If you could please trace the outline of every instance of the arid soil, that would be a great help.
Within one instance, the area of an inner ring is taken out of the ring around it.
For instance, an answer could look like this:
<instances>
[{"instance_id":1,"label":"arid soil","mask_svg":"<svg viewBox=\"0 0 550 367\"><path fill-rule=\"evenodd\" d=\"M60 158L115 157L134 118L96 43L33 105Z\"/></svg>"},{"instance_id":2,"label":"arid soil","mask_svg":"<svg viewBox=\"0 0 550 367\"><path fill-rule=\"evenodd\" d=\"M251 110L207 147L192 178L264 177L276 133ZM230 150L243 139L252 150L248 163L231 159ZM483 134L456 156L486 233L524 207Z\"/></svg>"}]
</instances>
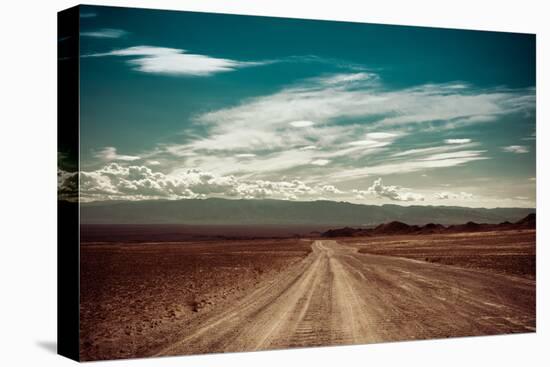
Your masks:
<instances>
[{"instance_id":1,"label":"arid soil","mask_svg":"<svg viewBox=\"0 0 550 367\"><path fill-rule=\"evenodd\" d=\"M534 269L530 270L523 257L534 256L534 231L494 233L398 236L318 240L288 240L240 241L219 243L143 245L84 245L82 252L82 358L87 360L120 357L248 351L308 346L353 344L403 340L526 332L534 331L536 326Z\"/></svg>"},{"instance_id":2,"label":"arid soil","mask_svg":"<svg viewBox=\"0 0 550 367\"><path fill-rule=\"evenodd\" d=\"M88 360L140 357L150 355L152 350L173 342L185 334L189 323L199 323L212 311L234 306L242 297L303 259L311 252L310 240L256 240L255 241L191 242L173 243L169 242L129 244L113 243L86 243L81 246L81 359Z\"/></svg>"},{"instance_id":3,"label":"arid soil","mask_svg":"<svg viewBox=\"0 0 550 367\"><path fill-rule=\"evenodd\" d=\"M468 233L444 234L425 236L384 236L365 239L339 240L355 244L361 253L367 253L391 256L396 256L468 268L491 271L503 274L520 276L535 280L536 264L536 230L512 230L510 231L498 231L479 233Z\"/></svg>"}]
</instances>

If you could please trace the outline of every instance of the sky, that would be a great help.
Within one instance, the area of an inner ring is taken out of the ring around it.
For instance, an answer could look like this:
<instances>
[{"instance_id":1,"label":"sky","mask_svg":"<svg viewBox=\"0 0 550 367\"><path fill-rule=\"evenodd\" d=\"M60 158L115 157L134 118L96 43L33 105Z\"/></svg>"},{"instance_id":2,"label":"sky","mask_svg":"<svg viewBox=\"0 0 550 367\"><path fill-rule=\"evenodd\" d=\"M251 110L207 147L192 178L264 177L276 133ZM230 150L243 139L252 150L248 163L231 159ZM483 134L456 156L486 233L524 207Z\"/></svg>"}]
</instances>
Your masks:
<instances>
[{"instance_id":1,"label":"sky","mask_svg":"<svg viewBox=\"0 0 550 367\"><path fill-rule=\"evenodd\" d=\"M535 35L520 34L199 13L85 6L80 8L80 168L81 197L83 201L173 199L218 197L236 199L331 200L365 204L446 205L476 207L534 207L536 166L535 97ZM59 175L61 184L76 174L61 169Z\"/></svg>"}]
</instances>

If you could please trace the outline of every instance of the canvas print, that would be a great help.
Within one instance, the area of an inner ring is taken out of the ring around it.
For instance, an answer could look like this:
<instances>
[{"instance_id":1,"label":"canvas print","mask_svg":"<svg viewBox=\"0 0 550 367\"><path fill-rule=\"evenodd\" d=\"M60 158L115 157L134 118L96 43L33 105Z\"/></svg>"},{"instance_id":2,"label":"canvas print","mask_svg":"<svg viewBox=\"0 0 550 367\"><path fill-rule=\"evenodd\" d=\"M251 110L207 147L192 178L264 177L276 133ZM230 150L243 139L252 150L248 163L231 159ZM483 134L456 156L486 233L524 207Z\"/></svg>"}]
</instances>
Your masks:
<instances>
[{"instance_id":1,"label":"canvas print","mask_svg":"<svg viewBox=\"0 0 550 367\"><path fill-rule=\"evenodd\" d=\"M93 360L248 351L534 332L536 328L536 120L535 35L511 33L80 5L59 14L59 149L58 153L60 352L78 360Z\"/></svg>"}]
</instances>

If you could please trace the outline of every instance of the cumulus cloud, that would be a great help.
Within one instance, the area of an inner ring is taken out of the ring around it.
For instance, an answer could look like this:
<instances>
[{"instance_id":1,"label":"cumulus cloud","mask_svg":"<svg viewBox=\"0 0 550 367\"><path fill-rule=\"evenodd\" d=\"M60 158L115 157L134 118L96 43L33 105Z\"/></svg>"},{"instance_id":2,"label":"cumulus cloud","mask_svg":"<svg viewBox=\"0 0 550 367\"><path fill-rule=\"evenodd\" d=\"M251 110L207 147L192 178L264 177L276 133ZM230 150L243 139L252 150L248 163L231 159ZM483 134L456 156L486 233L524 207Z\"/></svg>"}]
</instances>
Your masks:
<instances>
[{"instance_id":1,"label":"cumulus cloud","mask_svg":"<svg viewBox=\"0 0 550 367\"><path fill-rule=\"evenodd\" d=\"M386 198L395 201L424 201L424 196L420 194L411 192L405 191L405 189L399 186L389 185L384 185L382 179L383 178L377 178L373 183L367 190L353 190L357 198L364 198L368 195L374 195L379 198Z\"/></svg>"},{"instance_id":2,"label":"cumulus cloud","mask_svg":"<svg viewBox=\"0 0 550 367\"><path fill-rule=\"evenodd\" d=\"M128 58L127 63L135 68L134 69L142 72L160 74L179 76L207 76L218 73L232 71L240 68L261 65L268 62L250 62L219 58L204 55L187 53L187 51L182 49L169 48L143 45L114 50L109 52L86 55L86 57L96 57L115 56Z\"/></svg>"},{"instance_id":3,"label":"cumulus cloud","mask_svg":"<svg viewBox=\"0 0 550 367\"><path fill-rule=\"evenodd\" d=\"M120 38L125 36L129 33L128 32L124 30L111 28L104 28L96 30L80 32L80 36L86 37L99 38ZM82 18L82 13L81 16Z\"/></svg>"},{"instance_id":4,"label":"cumulus cloud","mask_svg":"<svg viewBox=\"0 0 550 367\"><path fill-rule=\"evenodd\" d=\"M524 154L529 152L529 150L527 146L515 145L509 145L511 146L502 147L502 150L505 152L513 153L518 154Z\"/></svg>"},{"instance_id":5,"label":"cumulus cloud","mask_svg":"<svg viewBox=\"0 0 550 367\"><path fill-rule=\"evenodd\" d=\"M458 139L447 139L446 138L445 143L450 144L466 144L471 142L471 139L465 138L460 138Z\"/></svg>"},{"instance_id":6,"label":"cumulus cloud","mask_svg":"<svg viewBox=\"0 0 550 367\"><path fill-rule=\"evenodd\" d=\"M99 169L91 171L80 171L80 198L85 201L106 200L182 199L189 198L203 198L215 196L230 197L251 199L256 198L271 198L291 200L315 198L321 194L345 194L333 185L317 185L313 186L296 179L285 181L251 180L239 179L232 175L222 176L197 169L182 170L172 174L165 174L144 166L125 166L113 162ZM59 170L58 175L58 184L60 193L76 195L78 186L78 174Z\"/></svg>"},{"instance_id":7,"label":"cumulus cloud","mask_svg":"<svg viewBox=\"0 0 550 367\"><path fill-rule=\"evenodd\" d=\"M141 159L139 156L123 155L118 154L116 147L104 147L104 148L94 153L94 156L105 162L112 161L133 161Z\"/></svg>"},{"instance_id":8,"label":"cumulus cloud","mask_svg":"<svg viewBox=\"0 0 550 367\"><path fill-rule=\"evenodd\" d=\"M325 185L321 187L321 191L324 193L337 194L342 194L346 193L333 186L334 185Z\"/></svg>"}]
</instances>

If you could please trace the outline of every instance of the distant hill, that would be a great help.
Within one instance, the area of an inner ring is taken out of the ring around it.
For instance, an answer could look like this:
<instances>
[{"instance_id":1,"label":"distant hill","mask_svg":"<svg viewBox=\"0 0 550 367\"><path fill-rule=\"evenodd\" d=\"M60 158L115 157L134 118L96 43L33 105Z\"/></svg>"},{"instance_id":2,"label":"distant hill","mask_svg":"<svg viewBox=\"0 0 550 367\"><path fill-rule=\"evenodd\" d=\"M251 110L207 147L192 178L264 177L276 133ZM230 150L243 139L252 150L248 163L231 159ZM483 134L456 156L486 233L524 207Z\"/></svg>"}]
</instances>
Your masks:
<instances>
[{"instance_id":1,"label":"distant hill","mask_svg":"<svg viewBox=\"0 0 550 367\"><path fill-rule=\"evenodd\" d=\"M86 224L156 224L247 225L304 225L327 226L358 226L367 227L395 221L418 225L428 223L440 223L445 225L465 223L469 221L480 223L498 223L506 221L515 222L534 212L534 209L524 208L496 208L492 209L443 206L360 205L345 202L325 201L318 201L252 200L235 200L211 198L207 199L165 200L125 202L103 202L81 203L81 223ZM438 230L433 228L425 230Z\"/></svg>"},{"instance_id":2,"label":"distant hill","mask_svg":"<svg viewBox=\"0 0 550 367\"><path fill-rule=\"evenodd\" d=\"M388 223L382 224L374 228L354 228L348 227L331 229L321 234L322 237L359 237L389 235L420 234L453 233L480 232L503 230L536 229L536 215L532 213L524 218L514 223L506 221L498 224L482 223L481 224L470 221L464 224L444 226L440 224L429 223L423 226L415 225L410 225L400 222L395 221Z\"/></svg>"}]
</instances>

